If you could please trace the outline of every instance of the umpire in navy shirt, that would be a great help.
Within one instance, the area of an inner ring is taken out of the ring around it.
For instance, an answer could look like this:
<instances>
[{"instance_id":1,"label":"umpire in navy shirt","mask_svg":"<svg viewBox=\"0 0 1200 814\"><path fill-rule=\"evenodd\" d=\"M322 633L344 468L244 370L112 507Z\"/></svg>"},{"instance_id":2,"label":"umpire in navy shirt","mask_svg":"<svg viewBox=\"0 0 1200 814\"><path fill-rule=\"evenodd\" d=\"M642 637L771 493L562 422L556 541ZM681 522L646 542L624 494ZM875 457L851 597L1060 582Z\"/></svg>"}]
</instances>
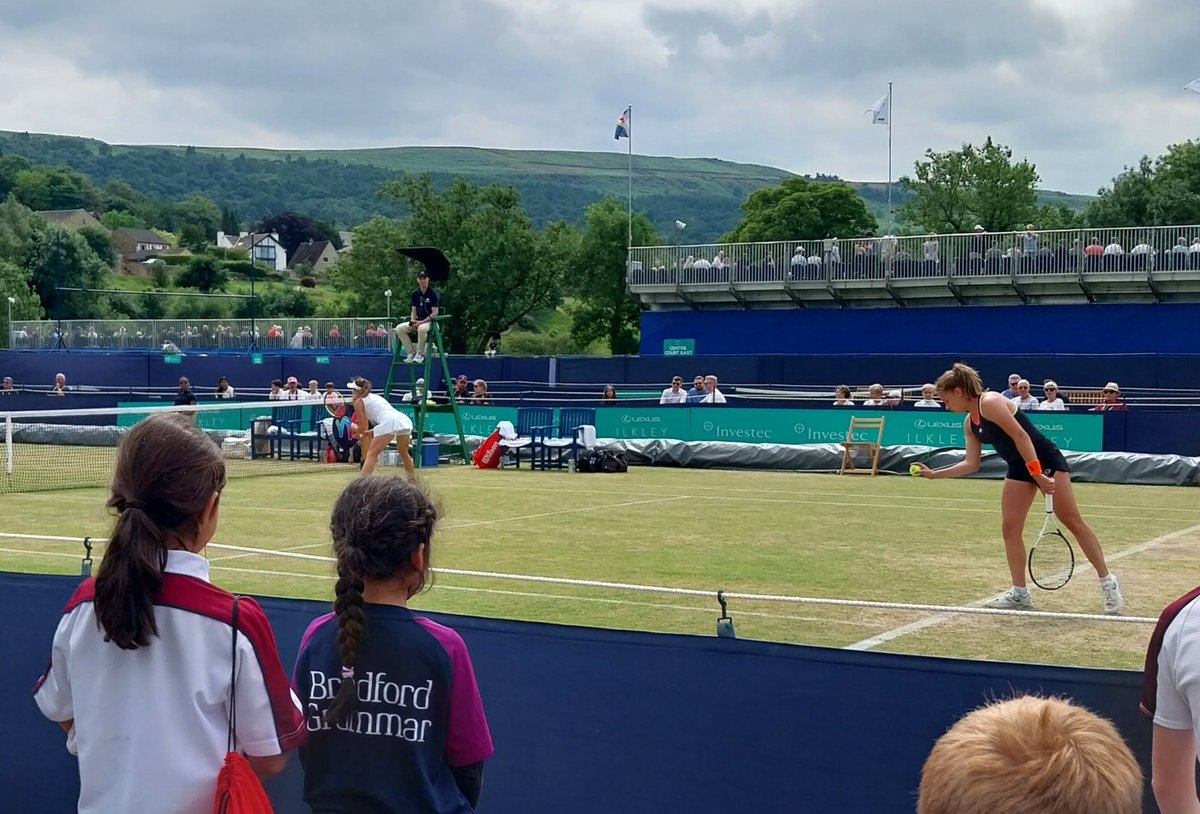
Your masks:
<instances>
[{"instance_id":1,"label":"umpire in navy shirt","mask_svg":"<svg viewBox=\"0 0 1200 814\"><path fill-rule=\"evenodd\" d=\"M428 273L422 269L417 276L418 288L412 292L410 319L396 326L395 331L404 348L406 355L404 361L408 363L423 363L428 336L432 321L439 313L439 297L436 291L430 286ZM415 348L412 338L414 332L417 337Z\"/></svg>"}]
</instances>

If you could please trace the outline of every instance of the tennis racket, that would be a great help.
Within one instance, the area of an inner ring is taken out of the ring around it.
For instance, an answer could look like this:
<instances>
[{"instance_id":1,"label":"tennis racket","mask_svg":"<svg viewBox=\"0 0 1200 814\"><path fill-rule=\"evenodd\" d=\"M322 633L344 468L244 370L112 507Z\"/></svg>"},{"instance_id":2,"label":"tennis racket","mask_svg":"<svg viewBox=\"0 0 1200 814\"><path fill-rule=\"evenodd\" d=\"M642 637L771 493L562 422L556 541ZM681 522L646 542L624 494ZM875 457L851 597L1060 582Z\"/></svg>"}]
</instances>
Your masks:
<instances>
[{"instance_id":1,"label":"tennis racket","mask_svg":"<svg viewBox=\"0 0 1200 814\"><path fill-rule=\"evenodd\" d=\"M1042 590L1056 590L1062 588L1072 578L1075 559L1072 545L1059 528L1054 517L1053 508L1053 495L1046 494L1046 517L1041 531L1029 553L1028 562L1029 573L1032 580Z\"/></svg>"},{"instance_id":2,"label":"tennis racket","mask_svg":"<svg viewBox=\"0 0 1200 814\"><path fill-rule=\"evenodd\" d=\"M336 419L343 417L346 413L346 404L344 399L338 392L334 391L326 394L324 398L325 407L330 416Z\"/></svg>"}]
</instances>

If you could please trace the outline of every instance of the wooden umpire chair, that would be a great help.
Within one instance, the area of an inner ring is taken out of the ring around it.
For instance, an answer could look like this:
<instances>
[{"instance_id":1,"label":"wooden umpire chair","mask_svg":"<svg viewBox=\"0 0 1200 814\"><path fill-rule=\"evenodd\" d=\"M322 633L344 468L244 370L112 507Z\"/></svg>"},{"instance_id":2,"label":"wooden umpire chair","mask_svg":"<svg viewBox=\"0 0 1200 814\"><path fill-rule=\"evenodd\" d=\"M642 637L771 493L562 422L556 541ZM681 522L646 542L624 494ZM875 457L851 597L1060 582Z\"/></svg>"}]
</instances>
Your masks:
<instances>
[{"instance_id":1,"label":"wooden umpire chair","mask_svg":"<svg viewBox=\"0 0 1200 814\"><path fill-rule=\"evenodd\" d=\"M843 450L843 458L840 474L868 474L874 476L878 474L880 454L886 418L882 416L876 417L851 416L846 440L842 442ZM870 469L856 467L854 461L855 450L863 450L870 456L871 464ZM873 430L875 434L872 441L869 436ZM868 434L866 439L859 437L864 433Z\"/></svg>"}]
</instances>

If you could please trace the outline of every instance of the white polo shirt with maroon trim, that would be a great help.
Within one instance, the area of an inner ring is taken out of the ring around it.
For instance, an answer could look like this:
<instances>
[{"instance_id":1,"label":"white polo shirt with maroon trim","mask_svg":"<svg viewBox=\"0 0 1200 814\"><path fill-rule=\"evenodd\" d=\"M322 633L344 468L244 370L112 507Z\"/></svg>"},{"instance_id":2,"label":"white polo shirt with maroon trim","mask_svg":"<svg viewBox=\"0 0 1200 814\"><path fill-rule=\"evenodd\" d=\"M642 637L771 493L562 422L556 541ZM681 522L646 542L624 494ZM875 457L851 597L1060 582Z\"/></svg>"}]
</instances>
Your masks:
<instances>
[{"instance_id":1,"label":"white polo shirt with maroon trim","mask_svg":"<svg viewBox=\"0 0 1200 814\"><path fill-rule=\"evenodd\" d=\"M68 603L54 638L50 663L33 692L43 715L54 721L74 720L74 742L79 761L81 788L78 811L82 814L103 813L207 814L212 811L216 780L226 753L230 692L232 595L208 583L208 562L196 553L169 551L162 591L154 603L158 634L148 646L126 651L105 640L94 613L94 579L85 580ZM266 616L254 599L239 600L237 655L237 749L250 756L275 756L302 744L306 732L298 700L291 690Z\"/></svg>"}]
</instances>

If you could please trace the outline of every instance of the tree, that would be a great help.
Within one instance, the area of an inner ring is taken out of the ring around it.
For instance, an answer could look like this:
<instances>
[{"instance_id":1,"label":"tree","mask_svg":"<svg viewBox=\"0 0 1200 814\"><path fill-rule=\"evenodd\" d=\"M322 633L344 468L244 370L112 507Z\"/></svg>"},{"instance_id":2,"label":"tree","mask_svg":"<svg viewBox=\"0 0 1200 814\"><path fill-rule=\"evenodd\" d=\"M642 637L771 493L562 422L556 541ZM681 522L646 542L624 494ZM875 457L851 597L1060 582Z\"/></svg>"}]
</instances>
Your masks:
<instances>
[{"instance_id":1,"label":"tree","mask_svg":"<svg viewBox=\"0 0 1200 814\"><path fill-rule=\"evenodd\" d=\"M121 228L135 228L139 229L147 227L143 219L132 213L120 210L110 210L102 215L100 219L101 223L107 228L111 230L115 230Z\"/></svg>"},{"instance_id":2,"label":"tree","mask_svg":"<svg viewBox=\"0 0 1200 814\"><path fill-rule=\"evenodd\" d=\"M1135 167L1126 167L1123 172L1114 178L1111 187L1099 189L1098 198L1090 203L1085 213L1088 224L1097 227L1175 225L1200 223L1200 142L1190 141L1168 147L1167 152L1153 161L1144 155Z\"/></svg>"},{"instance_id":3,"label":"tree","mask_svg":"<svg viewBox=\"0 0 1200 814\"><path fill-rule=\"evenodd\" d=\"M48 315L54 318L70 319L106 317L111 311L109 298L89 292L66 292L63 288L93 289L102 287L111 267L96 255L83 237L56 226L47 226L35 231L24 266L31 274L31 283Z\"/></svg>"},{"instance_id":4,"label":"tree","mask_svg":"<svg viewBox=\"0 0 1200 814\"><path fill-rule=\"evenodd\" d=\"M446 337L452 352L483 352L489 337L500 334L534 312L555 302L561 291L561 266L540 257L538 236L520 202L520 196L512 187L480 186L457 178L442 192L435 191L431 176L408 177L384 184L379 195L410 213L404 227L409 243L387 247L394 259L399 245L436 246L448 257L453 273L443 288L444 309L456 317L445 325ZM414 271L410 268L399 291L411 290ZM359 251L357 229L351 253ZM374 284L382 294L382 285Z\"/></svg>"},{"instance_id":5,"label":"tree","mask_svg":"<svg viewBox=\"0 0 1200 814\"><path fill-rule=\"evenodd\" d=\"M82 237L98 258L106 264L110 269L115 267L119 258L118 252L111 235L107 232L94 227L82 227L76 233Z\"/></svg>"},{"instance_id":6,"label":"tree","mask_svg":"<svg viewBox=\"0 0 1200 814\"><path fill-rule=\"evenodd\" d=\"M40 319L44 313L36 292L30 286L31 279L28 272L16 264L0 258L0 325L4 325L0 345L7 347L13 331L8 321L9 309L7 300L10 296L16 301L11 308L12 320Z\"/></svg>"},{"instance_id":7,"label":"tree","mask_svg":"<svg viewBox=\"0 0 1200 814\"><path fill-rule=\"evenodd\" d=\"M257 302L255 308L256 318L263 319L280 317L303 318L316 315L316 303L301 289L288 289L270 288L256 295ZM250 317L250 301L241 299L235 310L235 317L244 319Z\"/></svg>"},{"instance_id":8,"label":"tree","mask_svg":"<svg viewBox=\"0 0 1200 814\"><path fill-rule=\"evenodd\" d=\"M12 191L22 203L37 211L79 208L93 210L98 208L100 195L89 179L75 171L64 167L50 167L38 165L17 173Z\"/></svg>"},{"instance_id":9,"label":"tree","mask_svg":"<svg viewBox=\"0 0 1200 814\"><path fill-rule=\"evenodd\" d=\"M877 220L868 210L864 201L848 186L838 183L817 183L801 177L787 178L778 186L761 189L751 193L742 205L743 217L735 228L721 239L722 243L797 240L817 240L832 237L847 237L866 234L877 229Z\"/></svg>"},{"instance_id":10,"label":"tree","mask_svg":"<svg viewBox=\"0 0 1200 814\"><path fill-rule=\"evenodd\" d=\"M184 271L178 275L176 282L177 286L197 289L203 293L210 293L214 291L223 289L228 280L228 275L221 267L218 261L206 256L199 256L192 260Z\"/></svg>"},{"instance_id":11,"label":"tree","mask_svg":"<svg viewBox=\"0 0 1200 814\"><path fill-rule=\"evenodd\" d=\"M988 137L982 146L964 144L962 149L942 152L927 149L924 159L914 163L914 177L903 176L899 183L916 197L900 209L902 219L927 231L939 233L969 233L977 224L992 232L1015 231L1034 221L1037 213L1036 185L1039 179L1035 166L1026 160L1014 164L1012 149L995 143Z\"/></svg>"},{"instance_id":12,"label":"tree","mask_svg":"<svg viewBox=\"0 0 1200 814\"><path fill-rule=\"evenodd\" d=\"M639 346L641 306L639 299L628 293L626 277L628 217L625 207L614 199L606 199L587 208L585 216L585 226L571 266L570 277L575 284L579 303L573 311L572 336L584 346L596 339L606 339L613 355L638 353ZM641 213L635 213L633 221L633 245L655 245L659 242L653 226Z\"/></svg>"},{"instance_id":13,"label":"tree","mask_svg":"<svg viewBox=\"0 0 1200 814\"><path fill-rule=\"evenodd\" d=\"M390 219L377 217L353 230L352 248L339 257L338 263L329 270L330 283L338 290L344 292L351 313L366 315L385 314L387 306L384 290L392 290L397 304L403 311L408 308L407 294L415 287L412 275L396 252L397 247L411 245L406 224Z\"/></svg>"},{"instance_id":14,"label":"tree","mask_svg":"<svg viewBox=\"0 0 1200 814\"><path fill-rule=\"evenodd\" d=\"M220 230L226 234L236 236L240 234L240 222L233 208L222 208L221 213L221 221Z\"/></svg>"}]
</instances>

